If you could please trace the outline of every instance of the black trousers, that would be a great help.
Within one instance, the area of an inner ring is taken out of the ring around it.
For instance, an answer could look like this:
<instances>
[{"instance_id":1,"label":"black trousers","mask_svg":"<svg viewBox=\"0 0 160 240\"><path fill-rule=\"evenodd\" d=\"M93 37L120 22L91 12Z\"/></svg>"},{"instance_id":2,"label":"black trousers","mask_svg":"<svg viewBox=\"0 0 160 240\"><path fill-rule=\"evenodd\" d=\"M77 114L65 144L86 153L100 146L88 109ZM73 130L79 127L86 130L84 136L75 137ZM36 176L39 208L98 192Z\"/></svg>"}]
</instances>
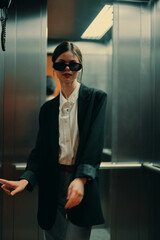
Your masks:
<instances>
[{"instance_id":1,"label":"black trousers","mask_svg":"<svg viewBox=\"0 0 160 240\"><path fill-rule=\"evenodd\" d=\"M59 183L58 206L55 224L54 223L53 227L49 230L44 231L44 240L89 240L91 231L91 227L80 227L73 224L66 218L66 211L64 207L67 201L67 197L68 187L71 181L71 175L72 175L71 171L67 171L62 168L60 172Z\"/></svg>"}]
</instances>

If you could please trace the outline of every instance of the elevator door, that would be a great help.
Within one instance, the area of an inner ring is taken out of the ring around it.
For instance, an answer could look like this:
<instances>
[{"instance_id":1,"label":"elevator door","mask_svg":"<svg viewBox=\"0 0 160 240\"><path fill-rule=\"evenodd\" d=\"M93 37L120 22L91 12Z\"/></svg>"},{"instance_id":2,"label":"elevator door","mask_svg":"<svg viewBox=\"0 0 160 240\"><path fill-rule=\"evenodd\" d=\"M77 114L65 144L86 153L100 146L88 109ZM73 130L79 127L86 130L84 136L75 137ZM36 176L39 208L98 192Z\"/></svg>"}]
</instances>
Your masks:
<instances>
[{"instance_id":1,"label":"elevator door","mask_svg":"<svg viewBox=\"0 0 160 240\"><path fill-rule=\"evenodd\" d=\"M23 172L18 166L23 163L26 163L28 155L34 145L37 133L38 125L38 115L40 107L45 100L46 86L46 41L47 13L46 0L38 1L39 0L30 1L12 1L8 13L7 27L6 44L6 52L0 51L0 177L11 180L17 180ZM25 191L19 194L14 197L10 197L0 191L0 240L42 240L42 233L37 224L37 188L31 193Z\"/></svg>"}]
</instances>

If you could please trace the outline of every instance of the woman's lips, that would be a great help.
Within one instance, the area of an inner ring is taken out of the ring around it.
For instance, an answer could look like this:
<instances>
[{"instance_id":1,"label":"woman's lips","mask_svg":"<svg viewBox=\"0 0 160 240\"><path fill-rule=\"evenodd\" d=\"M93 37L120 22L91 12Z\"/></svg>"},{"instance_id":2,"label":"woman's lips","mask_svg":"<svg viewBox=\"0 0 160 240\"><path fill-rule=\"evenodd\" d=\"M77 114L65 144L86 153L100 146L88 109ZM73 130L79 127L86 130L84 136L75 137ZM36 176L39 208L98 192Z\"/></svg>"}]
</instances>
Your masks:
<instances>
[{"instance_id":1,"label":"woman's lips","mask_svg":"<svg viewBox=\"0 0 160 240\"><path fill-rule=\"evenodd\" d=\"M66 73L62 75L65 77L70 77L72 75L70 73Z\"/></svg>"}]
</instances>

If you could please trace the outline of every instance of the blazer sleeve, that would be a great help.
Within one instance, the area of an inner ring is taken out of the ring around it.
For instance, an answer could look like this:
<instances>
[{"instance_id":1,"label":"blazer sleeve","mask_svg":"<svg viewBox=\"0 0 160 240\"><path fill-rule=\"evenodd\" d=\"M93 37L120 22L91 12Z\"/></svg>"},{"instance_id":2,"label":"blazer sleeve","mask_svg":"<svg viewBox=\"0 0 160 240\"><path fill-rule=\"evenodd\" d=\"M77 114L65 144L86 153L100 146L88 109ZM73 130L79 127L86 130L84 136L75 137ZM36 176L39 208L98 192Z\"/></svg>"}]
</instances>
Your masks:
<instances>
[{"instance_id":1,"label":"blazer sleeve","mask_svg":"<svg viewBox=\"0 0 160 240\"><path fill-rule=\"evenodd\" d=\"M40 110L39 117L39 128L37 137L35 146L33 150L31 152L29 156L27 161L27 165L25 170L20 179L24 179L28 180L29 184L27 185L26 190L32 191L37 181L37 179L39 172L39 164L42 153L41 154L42 149L44 136L45 132L45 125L44 123L45 109L44 105L43 105Z\"/></svg>"},{"instance_id":2,"label":"blazer sleeve","mask_svg":"<svg viewBox=\"0 0 160 240\"><path fill-rule=\"evenodd\" d=\"M90 125L89 132L86 143L81 156L80 163L77 168L76 172L75 177L85 177L89 179L95 179L97 175L97 171L99 167L101 161L101 157L103 148L104 138L104 127L105 117L107 98L107 94L101 91L97 91L96 94L95 102L92 111L92 119Z\"/></svg>"}]
</instances>

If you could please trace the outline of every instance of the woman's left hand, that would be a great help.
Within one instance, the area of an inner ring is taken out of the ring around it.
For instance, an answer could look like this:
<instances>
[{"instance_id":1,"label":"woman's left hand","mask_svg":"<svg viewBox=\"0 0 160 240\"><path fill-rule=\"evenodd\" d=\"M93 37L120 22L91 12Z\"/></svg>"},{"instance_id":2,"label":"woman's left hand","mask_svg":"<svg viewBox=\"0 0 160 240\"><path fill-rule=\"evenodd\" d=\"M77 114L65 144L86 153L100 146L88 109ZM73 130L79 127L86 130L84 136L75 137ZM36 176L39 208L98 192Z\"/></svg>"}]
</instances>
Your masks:
<instances>
[{"instance_id":1,"label":"woman's left hand","mask_svg":"<svg viewBox=\"0 0 160 240\"><path fill-rule=\"evenodd\" d=\"M65 209L69 209L75 206L79 205L83 198L84 194L84 185L86 182L87 181L86 178L77 178L73 180L70 184L68 188L68 192L67 199L68 200L65 206Z\"/></svg>"}]
</instances>

